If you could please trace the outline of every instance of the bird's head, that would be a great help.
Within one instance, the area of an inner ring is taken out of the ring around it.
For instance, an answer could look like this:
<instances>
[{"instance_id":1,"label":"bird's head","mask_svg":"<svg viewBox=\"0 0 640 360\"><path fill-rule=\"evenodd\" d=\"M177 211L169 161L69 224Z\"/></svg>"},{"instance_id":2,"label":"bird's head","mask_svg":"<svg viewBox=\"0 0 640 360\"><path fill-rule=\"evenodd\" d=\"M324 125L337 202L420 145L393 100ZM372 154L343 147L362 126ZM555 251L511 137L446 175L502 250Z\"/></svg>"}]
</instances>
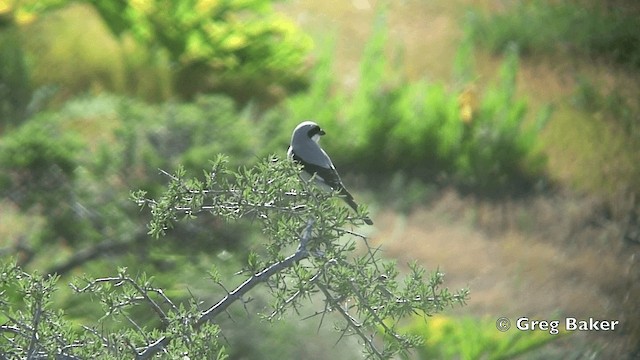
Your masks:
<instances>
[{"instance_id":1,"label":"bird's head","mask_svg":"<svg viewBox=\"0 0 640 360\"><path fill-rule=\"evenodd\" d=\"M292 136L292 142L306 138L310 139L317 143L319 140L320 136L325 135L325 133L319 125L314 122L310 121L304 121L297 126L294 130Z\"/></svg>"}]
</instances>

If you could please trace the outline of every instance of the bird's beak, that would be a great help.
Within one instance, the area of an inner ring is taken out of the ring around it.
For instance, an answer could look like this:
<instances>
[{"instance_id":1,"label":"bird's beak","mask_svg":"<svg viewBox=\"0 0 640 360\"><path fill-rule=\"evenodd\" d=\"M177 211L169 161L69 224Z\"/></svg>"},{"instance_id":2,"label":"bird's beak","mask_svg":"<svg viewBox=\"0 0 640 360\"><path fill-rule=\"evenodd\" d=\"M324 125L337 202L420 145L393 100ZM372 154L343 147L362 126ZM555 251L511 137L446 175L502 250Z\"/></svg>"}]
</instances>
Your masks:
<instances>
[{"instance_id":1,"label":"bird's beak","mask_svg":"<svg viewBox=\"0 0 640 360\"><path fill-rule=\"evenodd\" d=\"M320 129L319 134L320 136L321 134L321 136L326 134L324 130Z\"/></svg>"}]
</instances>

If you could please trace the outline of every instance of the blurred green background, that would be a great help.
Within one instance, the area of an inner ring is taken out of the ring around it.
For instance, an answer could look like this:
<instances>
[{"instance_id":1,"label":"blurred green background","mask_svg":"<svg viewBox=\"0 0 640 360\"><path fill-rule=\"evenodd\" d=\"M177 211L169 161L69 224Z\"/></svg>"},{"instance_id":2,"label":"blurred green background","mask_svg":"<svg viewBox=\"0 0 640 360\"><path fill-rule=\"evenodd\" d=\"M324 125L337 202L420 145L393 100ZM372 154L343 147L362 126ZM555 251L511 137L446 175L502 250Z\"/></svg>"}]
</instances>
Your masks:
<instances>
[{"instance_id":1,"label":"blurred green background","mask_svg":"<svg viewBox=\"0 0 640 360\"><path fill-rule=\"evenodd\" d=\"M243 266L249 249L260 249L260 235L248 224L231 225L212 218L183 223L158 242L146 235L148 216L130 200L130 191L144 188L153 198L167 181L157 169L172 171L179 164L197 176L219 152L229 155L232 167L248 166L272 153L284 157L292 128L302 120L314 119L328 132L322 143L357 198L368 205L376 225L368 235L401 264L415 259L429 268L445 270L450 288L471 287L470 305L427 322L407 323L407 331L424 335L425 347L414 354L416 358L632 358L639 355L640 278L640 6L634 0L402 1L130 0L126 1L4 0L0 6L0 257L15 260L28 271L62 274L64 284L77 275L101 276L114 274L119 266L151 275L173 296L188 298L190 293L211 303L225 293L207 280L206 272L215 263L231 285L242 281L232 274ZM239 307L223 328L232 359L299 358L359 358L358 345L328 331L315 332L318 324L293 318L274 325L262 323ZM499 316L547 319L574 317L620 320L620 331L550 335L542 333L498 333L493 324ZM79 299L62 286L55 300L76 322L90 321L96 304ZM261 311L265 294L256 294L253 312Z\"/></svg>"}]
</instances>

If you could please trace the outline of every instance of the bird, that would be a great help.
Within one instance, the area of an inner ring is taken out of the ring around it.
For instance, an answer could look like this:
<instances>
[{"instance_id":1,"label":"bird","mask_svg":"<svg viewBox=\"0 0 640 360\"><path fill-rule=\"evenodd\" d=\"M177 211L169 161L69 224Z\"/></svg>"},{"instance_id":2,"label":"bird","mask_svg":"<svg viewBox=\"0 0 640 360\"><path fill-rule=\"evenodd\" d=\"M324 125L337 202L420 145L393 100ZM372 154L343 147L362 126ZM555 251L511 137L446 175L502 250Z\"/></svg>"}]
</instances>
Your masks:
<instances>
[{"instance_id":1,"label":"bird","mask_svg":"<svg viewBox=\"0 0 640 360\"><path fill-rule=\"evenodd\" d=\"M330 158L322 148L319 143L320 137L326 134L325 132L319 125L312 121L303 121L294 128L291 138L291 142L287 152L288 158L302 165L303 169L302 176L306 182L313 178L320 188L326 191L337 191L341 197L356 213L358 206L350 192L346 189L337 171ZM364 222L369 225L373 225L372 219L365 217Z\"/></svg>"}]
</instances>

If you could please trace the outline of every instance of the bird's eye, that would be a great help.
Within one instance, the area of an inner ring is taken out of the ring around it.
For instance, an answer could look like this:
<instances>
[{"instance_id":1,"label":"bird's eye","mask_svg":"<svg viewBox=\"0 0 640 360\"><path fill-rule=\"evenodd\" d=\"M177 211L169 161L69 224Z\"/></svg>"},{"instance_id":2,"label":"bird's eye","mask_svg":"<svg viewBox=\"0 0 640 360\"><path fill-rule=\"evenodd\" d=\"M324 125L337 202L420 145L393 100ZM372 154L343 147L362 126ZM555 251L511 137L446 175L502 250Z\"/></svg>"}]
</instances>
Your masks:
<instances>
[{"instance_id":1,"label":"bird's eye","mask_svg":"<svg viewBox=\"0 0 640 360\"><path fill-rule=\"evenodd\" d=\"M314 136L323 132L319 126L315 126L309 130L308 135L311 139Z\"/></svg>"}]
</instances>

